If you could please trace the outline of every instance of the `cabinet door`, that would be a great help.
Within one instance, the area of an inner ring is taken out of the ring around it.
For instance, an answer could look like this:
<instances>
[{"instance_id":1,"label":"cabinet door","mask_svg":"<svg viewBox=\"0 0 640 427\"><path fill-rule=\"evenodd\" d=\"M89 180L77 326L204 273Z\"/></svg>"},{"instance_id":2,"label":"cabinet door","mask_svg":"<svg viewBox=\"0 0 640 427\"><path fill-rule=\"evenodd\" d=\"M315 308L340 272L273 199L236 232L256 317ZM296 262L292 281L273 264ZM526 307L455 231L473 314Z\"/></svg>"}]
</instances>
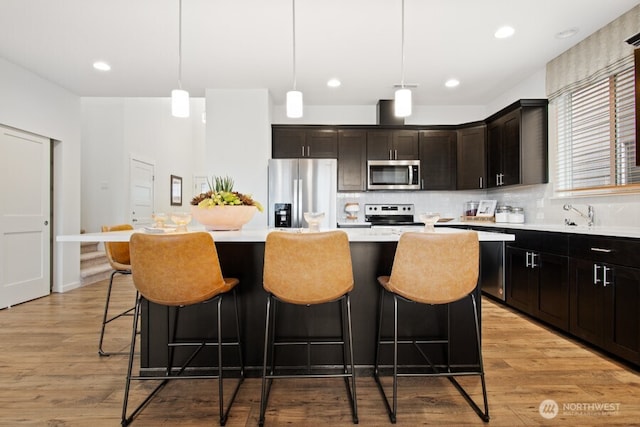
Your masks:
<instances>
[{"instance_id":1,"label":"cabinet door","mask_svg":"<svg viewBox=\"0 0 640 427\"><path fill-rule=\"evenodd\" d=\"M367 136L366 131L346 130L340 130L338 133L338 191L364 191L366 188L366 152Z\"/></svg>"},{"instance_id":2,"label":"cabinet door","mask_svg":"<svg viewBox=\"0 0 640 427\"><path fill-rule=\"evenodd\" d=\"M527 259L529 251L523 249L511 247L507 247L505 259L506 259L506 302L511 306L529 314L533 313L531 301L533 300L533 286L538 282L538 269L534 269L527 267Z\"/></svg>"},{"instance_id":3,"label":"cabinet door","mask_svg":"<svg viewBox=\"0 0 640 427\"><path fill-rule=\"evenodd\" d=\"M417 160L420 158L419 149L419 135L418 131L409 130L393 131L393 159L398 160Z\"/></svg>"},{"instance_id":4,"label":"cabinet door","mask_svg":"<svg viewBox=\"0 0 640 427\"><path fill-rule=\"evenodd\" d=\"M306 131L305 139L306 149L305 157L316 158L338 158L338 140L336 130L326 130L310 130Z\"/></svg>"},{"instance_id":5,"label":"cabinet door","mask_svg":"<svg viewBox=\"0 0 640 427\"><path fill-rule=\"evenodd\" d=\"M376 130L367 132L367 160L389 160L393 159L393 153L392 149L393 143L393 131L382 131Z\"/></svg>"},{"instance_id":6,"label":"cabinet door","mask_svg":"<svg viewBox=\"0 0 640 427\"><path fill-rule=\"evenodd\" d=\"M599 284L594 284L594 263L589 260L570 258L570 325L569 329L571 333L592 343L599 346L603 346L604 319L603 306L603 287Z\"/></svg>"},{"instance_id":7,"label":"cabinet door","mask_svg":"<svg viewBox=\"0 0 640 427\"><path fill-rule=\"evenodd\" d=\"M502 173L503 151L503 130L501 122L496 122L489 123L487 130L487 187L491 188L498 186L499 180L498 175Z\"/></svg>"},{"instance_id":8,"label":"cabinet door","mask_svg":"<svg viewBox=\"0 0 640 427\"><path fill-rule=\"evenodd\" d=\"M303 153L305 145L305 131L301 129L290 129L274 128L272 132L272 158L296 158L303 157L305 153Z\"/></svg>"},{"instance_id":9,"label":"cabinet door","mask_svg":"<svg viewBox=\"0 0 640 427\"><path fill-rule=\"evenodd\" d=\"M534 291L533 301L534 305L534 315L540 319L550 324L567 331L569 330L569 266L568 257L555 255L546 253L540 253L540 255L535 257L534 263L538 265L539 273L538 283Z\"/></svg>"},{"instance_id":10,"label":"cabinet door","mask_svg":"<svg viewBox=\"0 0 640 427\"><path fill-rule=\"evenodd\" d=\"M501 184L504 185L520 184L520 142L520 118L521 114L520 110L516 110L504 117L502 128L502 147L503 151L502 160L502 175Z\"/></svg>"},{"instance_id":11,"label":"cabinet door","mask_svg":"<svg viewBox=\"0 0 640 427\"><path fill-rule=\"evenodd\" d=\"M486 188L486 126L479 126L471 128L458 130L457 139L457 164L456 168L457 178L457 189L461 190L478 189Z\"/></svg>"},{"instance_id":12,"label":"cabinet door","mask_svg":"<svg viewBox=\"0 0 640 427\"><path fill-rule=\"evenodd\" d=\"M605 321L604 344L606 349L617 355L635 363L640 363L640 269L620 266L602 265L611 270L607 270L607 281L612 282L605 287L604 311Z\"/></svg>"},{"instance_id":13,"label":"cabinet door","mask_svg":"<svg viewBox=\"0 0 640 427\"><path fill-rule=\"evenodd\" d=\"M422 189L427 190L455 190L456 186L456 131L421 131L419 139L420 161L422 184Z\"/></svg>"}]
</instances>

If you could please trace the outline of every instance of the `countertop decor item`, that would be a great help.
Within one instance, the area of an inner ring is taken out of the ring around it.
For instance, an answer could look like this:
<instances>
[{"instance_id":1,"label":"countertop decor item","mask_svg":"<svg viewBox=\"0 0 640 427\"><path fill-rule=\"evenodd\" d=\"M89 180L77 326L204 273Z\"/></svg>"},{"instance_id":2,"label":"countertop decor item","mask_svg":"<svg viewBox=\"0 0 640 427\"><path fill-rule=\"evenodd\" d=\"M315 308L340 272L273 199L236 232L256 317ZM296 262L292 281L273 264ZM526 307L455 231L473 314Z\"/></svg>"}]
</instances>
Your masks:
<instances>
[{"instance_id":1,"label":"countertop decor item","mask_svg":"<svg viewBox=\"0 0 640 427\"><path fill-rule=\"evenodd\" d=\"M420 221L424 223L424 232L435 232L435 224L440 218L440 214L433 212L425 212L419 214Z\"/></svg>"},{"instance_id":2,"label":"countertop decor item","mask_svg":"<svg viewBox=\"0 0 640 427\"><path fill-rule=\"evenodd\" d=\"M345 204L345 208L344 209L346 213L347 211L347 215L346 219L351 220L356 220L358 217L358 213L360 209L358 203L357 203L350 202Z\"/></svg>"},{"instance_id":3,"label":"countertop decor item","mask_svg":"<svg viewBox=\"0 0 640 427\"><path fill-rule=\"evenodd\" d=\"M194 219L203 225L208 230L239 230L245 224L252 219L256 211L263 211L262 205L250 196L233 190L234 180L228 176L224 177L214 176L212 182L208 182L210 190L194 197L191 202L191 213Z\"/></svg>"},{"instance_id":4,"label":"countertop decor item","mask_svg":"<svg viewBox=\"0 0 640 427\"><path fill-rule=\"evenodd\" d=\"M304 212L303 215L305 220L309 226L309 232L318 232L320 224L325 216L325 212Z\"/></svg>"}]
</instances>

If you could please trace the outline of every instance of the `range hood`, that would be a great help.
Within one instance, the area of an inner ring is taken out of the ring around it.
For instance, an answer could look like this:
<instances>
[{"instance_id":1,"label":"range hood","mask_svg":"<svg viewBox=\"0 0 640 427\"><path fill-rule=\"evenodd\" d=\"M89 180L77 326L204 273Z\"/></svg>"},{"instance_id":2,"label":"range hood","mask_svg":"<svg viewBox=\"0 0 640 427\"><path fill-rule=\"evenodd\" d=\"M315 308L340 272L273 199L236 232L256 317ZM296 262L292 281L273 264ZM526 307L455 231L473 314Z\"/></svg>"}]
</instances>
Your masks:
<instances>
[{"instance_id":1,"label":"range hood","mask_svg":"<svg viewBox=\"0 0 640 427\"><path fill-rule=\"evenodd\" d=\"M396 117L394 113L394 100L379 100L377 104L377 125L397 126L401 126L405 125L403 117Z\"/></svg>"}]
</instances>

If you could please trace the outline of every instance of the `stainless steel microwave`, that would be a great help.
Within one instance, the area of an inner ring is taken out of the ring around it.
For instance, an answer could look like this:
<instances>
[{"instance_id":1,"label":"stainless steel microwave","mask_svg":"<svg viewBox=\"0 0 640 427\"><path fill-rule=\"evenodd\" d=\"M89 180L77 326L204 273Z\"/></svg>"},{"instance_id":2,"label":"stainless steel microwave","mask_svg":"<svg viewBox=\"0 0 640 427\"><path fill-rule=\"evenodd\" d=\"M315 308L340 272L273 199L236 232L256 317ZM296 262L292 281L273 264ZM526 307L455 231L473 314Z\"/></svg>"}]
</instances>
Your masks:
<instances>
[{"instance_id":1,"label":"stainless steel microwave","mask_svg":"<svg viewBox=\"0 0 640 427\"><path fill-rule=\"evenodd\" d=\"M421 188L420 183L420 160L371 160L367 162L367 190L418 190Z\"/></svg>"}]
</instances>

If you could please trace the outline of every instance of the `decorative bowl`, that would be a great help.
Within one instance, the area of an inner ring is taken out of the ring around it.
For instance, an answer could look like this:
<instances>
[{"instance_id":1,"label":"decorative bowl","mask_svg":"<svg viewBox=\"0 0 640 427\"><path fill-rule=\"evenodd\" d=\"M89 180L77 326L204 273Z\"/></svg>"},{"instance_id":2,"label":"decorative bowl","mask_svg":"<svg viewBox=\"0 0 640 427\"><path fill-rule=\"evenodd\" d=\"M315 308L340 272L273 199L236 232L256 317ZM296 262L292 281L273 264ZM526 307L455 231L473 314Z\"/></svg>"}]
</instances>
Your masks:
<instances>
[{"instance_id":1,"label":"decorative bowl","mask_svg":"<svg viewBox=\"0 0 640 427\"><path fill-rule=\"evenodd\" d=\"M177 226L175 231L182 232L187 232L187 226L191 221L192 217L191 213L187 212L174 212L170 214L170 218L173 223Z\"/></svg>"},{"instance_id":2,"label":"decorative bowl","mask_svg":"<svg viewBox=\"0 0 640 427\"><path fill-rule=\"evenodd\" d=\"M309 226L309 231L319 231L319 226L325 216L325 212L304 212L303 215L305 220Z\"/></svg>"},{"instance_id":3,"label":"decorative bowl","mask_svg":"<svg viewBox=\"0 0 640 427\"><path fill-rule=\"evenodd\" d=\"M191 206L191 213L194 219L204 226L208 231L216 231L239 230L252 219L254 215L258 210L257 206L245 205L217 205L208 207Z\"/></svg>"},{"instance_id":4,"label":"decorative bowl","mask_svg":"<svg viewBox=\"0 0 640 427\"><path fill-rule=\"evenodd\" d=\"M440 217L440 213L430 212L419 213L419 219L425 224L424 231L432 232L435 231L435 223L437 223Z\"/></svg>"}]
</instances>

